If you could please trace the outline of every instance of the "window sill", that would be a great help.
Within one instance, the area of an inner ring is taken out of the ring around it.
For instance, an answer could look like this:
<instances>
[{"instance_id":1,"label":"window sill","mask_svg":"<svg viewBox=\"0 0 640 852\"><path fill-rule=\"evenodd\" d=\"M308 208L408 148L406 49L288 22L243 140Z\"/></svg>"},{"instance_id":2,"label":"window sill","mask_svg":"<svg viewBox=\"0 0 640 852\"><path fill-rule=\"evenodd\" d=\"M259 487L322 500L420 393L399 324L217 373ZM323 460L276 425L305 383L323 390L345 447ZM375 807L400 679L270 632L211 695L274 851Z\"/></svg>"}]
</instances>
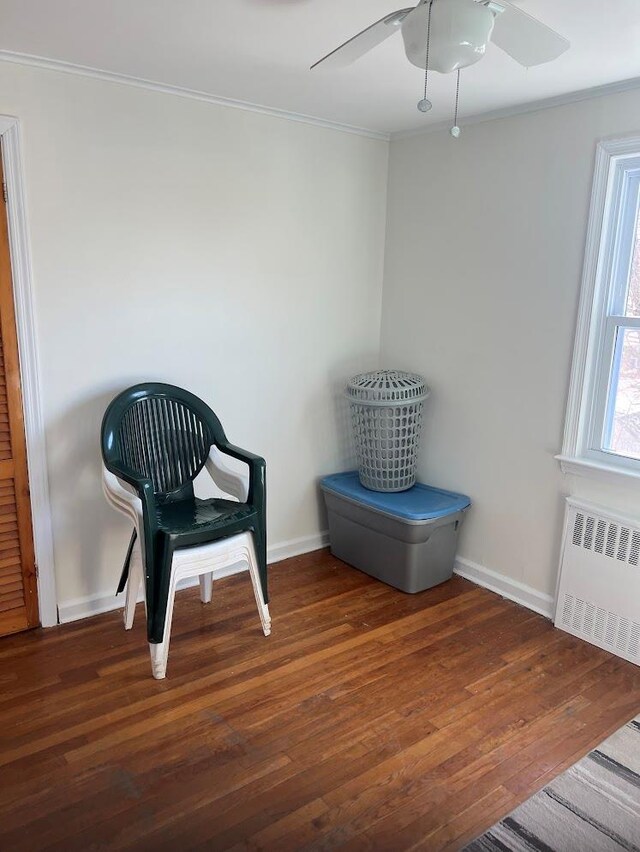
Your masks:
<instances>
[{"instance_id":1,"label":"window sill","mask_svg":"<svg viewBox=\"0 0 640 852\"><path fill-rule=\"evenodd\" d=\"M561 469L564 474L582 476L601 481L609 482L615 484L633 485L640 484L640 472L612 465L607 465L597 461L583 458L560 455L556 455L556 459L560 464Z\"/></svg>"}]
</instances>

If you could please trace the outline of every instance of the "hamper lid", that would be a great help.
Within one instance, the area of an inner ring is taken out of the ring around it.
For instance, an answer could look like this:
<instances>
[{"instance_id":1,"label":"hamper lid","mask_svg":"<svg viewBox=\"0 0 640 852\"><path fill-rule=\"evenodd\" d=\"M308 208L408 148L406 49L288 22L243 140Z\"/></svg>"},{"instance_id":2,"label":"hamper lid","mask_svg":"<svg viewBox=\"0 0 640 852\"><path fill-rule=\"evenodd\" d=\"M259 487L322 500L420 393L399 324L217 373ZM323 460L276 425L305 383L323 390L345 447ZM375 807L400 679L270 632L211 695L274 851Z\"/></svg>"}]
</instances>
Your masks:
<instances>
[{"instance_id":1,"label":"hamper lid","mask_svg":"<svg viewBox=\"0 0 640 852\"><path fill-rule=\"evenodd\" d=\"M464 495L447 491L418 483L409 489L401 492L379 492L370 490L361 485L357 471L352 471L325 476L321 481L322 489L369 507L374 510L409 521L423 521L437 519L467 508L471 503L470 498Z\"/></svg>"},{"instance_id":2,"label":"hamper lid","mask_svg":"<svg viewBox=\"0 0 640 852\"><path fill-rule=\"evenodd\" d=\"M384 405L420 402L429 396L429 390L423 377L417 374L395 370L379 370L354 376L347 383L346 394L352 401L359 402L369 405Z\"/></svg>"}]
</instances>

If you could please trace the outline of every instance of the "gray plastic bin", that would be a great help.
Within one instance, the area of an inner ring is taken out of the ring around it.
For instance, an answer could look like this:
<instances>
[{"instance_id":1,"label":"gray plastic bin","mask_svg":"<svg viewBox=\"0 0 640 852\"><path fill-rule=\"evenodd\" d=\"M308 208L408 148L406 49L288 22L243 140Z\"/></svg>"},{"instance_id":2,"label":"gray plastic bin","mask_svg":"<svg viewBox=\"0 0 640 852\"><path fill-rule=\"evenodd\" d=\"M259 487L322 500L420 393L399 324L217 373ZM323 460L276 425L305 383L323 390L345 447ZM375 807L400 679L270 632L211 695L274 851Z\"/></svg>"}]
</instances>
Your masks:
<instances>
[{"instance_id":1,"label":"gray plastic bin","mask_svg":"<svg viewBox=\"0 0 640 852\"><path fill-rule=\"evenodd\" d=\"M337 558L394 587L408 593L417 593L451 579L460 526L471 501L466 496L417 484L407 491L396 493L372 492L362 486L355 471L325 477L321 483L328 513L331 551Z\"/></svg>"}]
</instances>

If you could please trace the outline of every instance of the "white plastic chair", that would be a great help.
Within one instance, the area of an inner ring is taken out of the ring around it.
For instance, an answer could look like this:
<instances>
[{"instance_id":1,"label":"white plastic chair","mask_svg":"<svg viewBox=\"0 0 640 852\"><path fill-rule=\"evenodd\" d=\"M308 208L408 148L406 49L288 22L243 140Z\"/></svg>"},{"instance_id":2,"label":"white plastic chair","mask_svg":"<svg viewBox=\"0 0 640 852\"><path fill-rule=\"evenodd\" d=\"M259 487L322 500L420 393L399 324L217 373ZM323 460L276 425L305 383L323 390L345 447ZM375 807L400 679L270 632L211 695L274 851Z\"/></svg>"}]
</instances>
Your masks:
<instances>
[{"instance_id":1,"label":"white plastic chair","mask_svg":"<svg viewBox=\"0 0 640 852\"><path fill-rule=\"evenodd\" d=\"M264 636L271 633L271 620L268 607L263 598L253 537L249 531L237 535L205 544L177 549L173 555L165 627L162 642L149 644L153 677L160 680L166 676L175 593L179 581L189 578L199 577L201 599L203 603L211 603L213 581L230 567L244 562L249 571ZM142 503L133 488L118 478L103 465L103 490L109 503L127 516L134 525L137 535L131 556L125 597L124 618L125 629L131 629L134 623L135 609L139 592L145 589L142 518ZM247 501L249 474L235 472L224 464L222 453L212 445L205 467L218 488L241 502Z\"/></svg>"}]
</instances>

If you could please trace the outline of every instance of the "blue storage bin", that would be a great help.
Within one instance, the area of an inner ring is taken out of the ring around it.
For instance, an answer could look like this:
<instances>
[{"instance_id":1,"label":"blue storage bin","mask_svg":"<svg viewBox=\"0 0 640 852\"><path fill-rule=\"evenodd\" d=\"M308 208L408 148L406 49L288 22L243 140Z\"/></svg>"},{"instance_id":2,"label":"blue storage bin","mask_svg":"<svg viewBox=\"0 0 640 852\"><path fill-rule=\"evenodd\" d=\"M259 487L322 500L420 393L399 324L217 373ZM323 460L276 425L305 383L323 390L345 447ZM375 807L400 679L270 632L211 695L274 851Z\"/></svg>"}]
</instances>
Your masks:
<instances>
[{"instance_id":1,"label":"blue storage bin","mask_svg":"<svg viewBox=\"0 0 640 852\"><path fill-rule=\"evenodd\" d=\"M418 483L406 491L394 493L370 491L361 485L356 471L325 476L321 482L328 514L331 551L335 556L368 574L408 593L416 593L448 580L452 575L459 531L464 515L472 501L466 496Z\"/></svg>"}]
</instances>

